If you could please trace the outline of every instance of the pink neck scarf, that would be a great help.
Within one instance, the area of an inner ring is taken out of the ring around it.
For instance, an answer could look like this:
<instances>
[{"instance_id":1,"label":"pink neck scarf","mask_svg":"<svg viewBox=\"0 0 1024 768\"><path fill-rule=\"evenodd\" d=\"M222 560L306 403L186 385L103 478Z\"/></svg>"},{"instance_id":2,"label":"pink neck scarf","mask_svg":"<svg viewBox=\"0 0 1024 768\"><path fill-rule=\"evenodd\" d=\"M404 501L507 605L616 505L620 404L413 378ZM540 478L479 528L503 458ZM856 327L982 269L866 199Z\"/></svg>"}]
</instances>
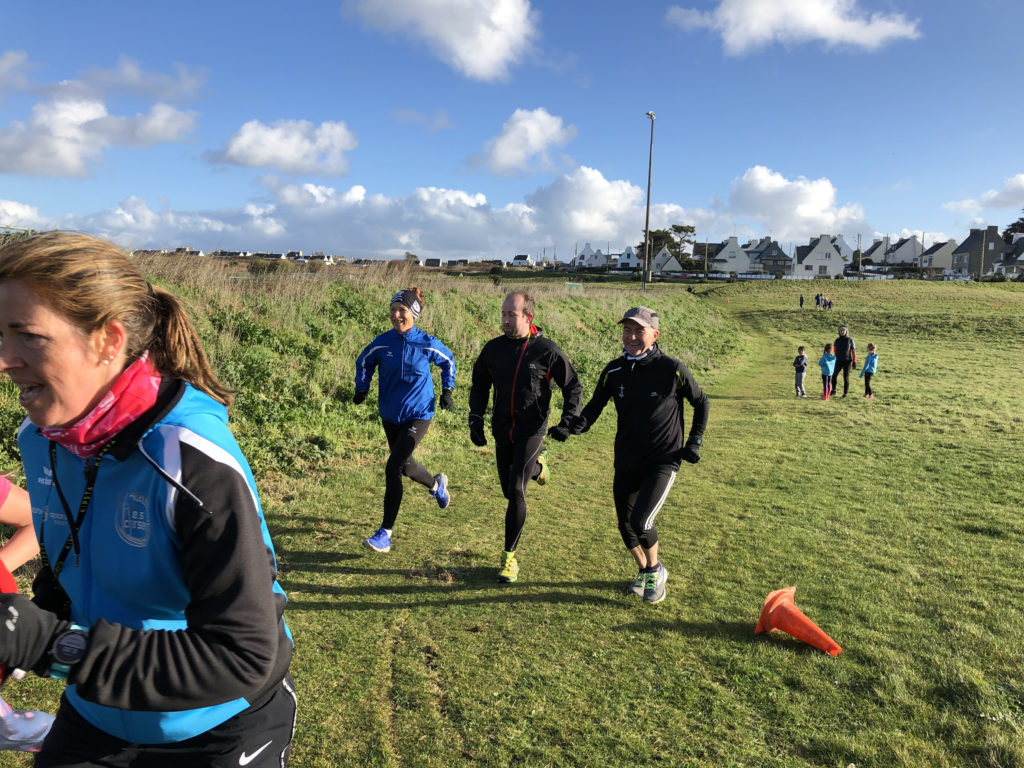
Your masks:
<instances>
[{"instance_id":1,"label":"pink neck scarf","mask_svg":"<svg viewBox=\"0 0 1024 768\"><path fill-rule=\"evenodd\" d=\"M96 455L102 447L124 428L155 404L161 378L150 360L148 350L122 372L102 399L92 410L71 426L65 427L41 427L40 432L44 437L59 444L78 457L87 458Z\"/></svg>"}]
</instances>

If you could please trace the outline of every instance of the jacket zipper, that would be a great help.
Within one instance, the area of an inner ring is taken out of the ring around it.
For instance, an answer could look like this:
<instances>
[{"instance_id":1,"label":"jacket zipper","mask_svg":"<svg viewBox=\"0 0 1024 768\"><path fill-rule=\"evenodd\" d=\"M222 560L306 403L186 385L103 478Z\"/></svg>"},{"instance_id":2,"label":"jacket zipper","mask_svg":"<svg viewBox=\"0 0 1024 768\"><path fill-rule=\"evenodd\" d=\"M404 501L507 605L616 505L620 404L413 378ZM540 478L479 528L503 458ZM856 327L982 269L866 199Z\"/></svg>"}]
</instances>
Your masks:
<instances>
[{"instance_id":1,"label":"jacket zipper","mask_svg":"<svg viewBox=\"0 0 1024 768\"><path fill-rule=\"evenodd\" d=\"M509 437L510 441L514 440L513 436L515 425L514 403L515 399L517 379L520 368L527 346L530 336L528 335L524 341L520 355L514 374L510 399L510 408L511 424L509 432Z\"/></svg>"}]
</instances>

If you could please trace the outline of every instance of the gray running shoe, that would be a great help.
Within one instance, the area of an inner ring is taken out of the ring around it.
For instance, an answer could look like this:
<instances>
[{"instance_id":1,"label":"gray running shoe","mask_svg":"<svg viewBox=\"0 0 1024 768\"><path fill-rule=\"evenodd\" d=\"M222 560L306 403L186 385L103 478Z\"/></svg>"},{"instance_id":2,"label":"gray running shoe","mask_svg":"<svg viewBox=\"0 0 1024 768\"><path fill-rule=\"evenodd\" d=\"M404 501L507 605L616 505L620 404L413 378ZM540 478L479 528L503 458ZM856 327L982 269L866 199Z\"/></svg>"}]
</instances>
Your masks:
<instances>
[{"instance_id":1,"label":"gray running shoe","mask_svg":"<svg viewBox=\"0 0 1024 768\"><path fill-rule=\"evenodd\" d=\"M661 602L666 597L666 584L668 576L667 569L662 565L657 572L645 574L646 580L643 597L646 602L653 604Z\"/></svg>"},{"instance_id":2,"label":"gray running shoe","mask_svg":"<svg viewBox=\"0 0 1024 768\"><path fill-rule=\"evenodd\" d=\"M638 597L643 597L645 589L647 575L642 570L638 572L636 577L626 589L625 592L626 595L634 595Z\"/></svg>"}]
</instances>

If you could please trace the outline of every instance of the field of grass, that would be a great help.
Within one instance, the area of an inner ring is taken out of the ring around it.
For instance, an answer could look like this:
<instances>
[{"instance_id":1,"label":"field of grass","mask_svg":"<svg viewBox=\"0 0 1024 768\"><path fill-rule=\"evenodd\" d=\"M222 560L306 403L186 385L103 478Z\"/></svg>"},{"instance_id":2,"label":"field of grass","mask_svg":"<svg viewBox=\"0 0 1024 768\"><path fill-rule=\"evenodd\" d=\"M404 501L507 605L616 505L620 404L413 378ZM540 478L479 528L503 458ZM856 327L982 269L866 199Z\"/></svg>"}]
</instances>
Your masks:
<instances>
[{"instance_id":1,"label":"field of grass","mask_svg":"<svg viewBox=\"0 0 1024 768\"><path fill-rule=\"evenodd\" d=\"M584 436L548 445L552 482L527 490L530 513L520 546L521 577L515 585L496 584L505 504L496 485L492 447L473 448L465 429L469 372L478 348L498 331L499 304L509 282L454 277L426 279L427 306L419 325L449 343L460 363L455 412L440 412L416 456L433 471L450 475L453 501L443 513L423 490L408 483L390 554L378 556L359 545L380 523L385 446L372 395L362 407L350 404L354 356L386 323L386 302L395 289L421 279L405 272L354 275L343 280L208 272L196 265L174 271L158 261L145 265L156 281L186 296L220 371L239 391L233 426L256 471L289 602L301 707L292 765L443 766L1024 766L1024 543L1019 341L1024 333L1024 286L1003 284L827 283L832 313L812 308L817 283L782 283L652 287L642 300L635 285L537 286L538 324L576 360L588 397L600 368L619 351L616 320L627 306L646 302L662 314L662 348L687 362L713 401L701 463L683 467L658 519L662 559L670 573L667 600L653 607L621 593L636 571L618 536L611 499L612 411ZM863 358L868 341L880 346L875 401L863 400L861 379L852 381L850 398L820 402L816 359L841 322L848 324ZM779 633L752 635L767 592L796 584L796 604L845 649L834 659ZM15 706L52 709L61 685L36 679L10 684L3 692ZM8 387L0 392L0 469L17 466L10 434L20 418ZM809 348L808 399L794 400L791 362L800 343ZM0 764L24 765L24 757L0 754Z\"/></svg>"}]
</instances>

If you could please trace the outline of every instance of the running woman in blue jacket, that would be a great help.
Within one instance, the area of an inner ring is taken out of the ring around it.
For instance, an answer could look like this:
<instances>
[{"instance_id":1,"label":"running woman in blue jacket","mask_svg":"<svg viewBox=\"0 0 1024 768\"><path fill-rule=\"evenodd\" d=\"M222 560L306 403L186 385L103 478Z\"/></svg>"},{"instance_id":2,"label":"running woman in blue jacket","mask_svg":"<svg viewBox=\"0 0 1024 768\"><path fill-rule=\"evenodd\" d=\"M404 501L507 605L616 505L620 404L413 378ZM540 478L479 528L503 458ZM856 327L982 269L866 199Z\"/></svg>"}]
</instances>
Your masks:
<instances>
[{"instance_id":1,"label":"running woman in blue jacket","mask_svg":"<svg viewBox=\"0 0 1024 768\"><path fill-rule=\"evenodd\" d=\"M430 364L440 368L442 391L439 405L446 410L452 409L456 370L453 354L441 341L414 326L424 306L422 290L414 286L395 294L390 301L389 316L394 328L378 336L361 352L356 361L354 404L365 401L375 370L379 369L378 406L390 453L385 469L385 489L383 518L380 528L362 543L376 552L390 552L392 533L403 496L403 475L426 487L443 510L449 505L448 479L444 473L432 474L413 458L413 453L429 428L435 409L435 399Z\"/></svg>"}]
</instances>

